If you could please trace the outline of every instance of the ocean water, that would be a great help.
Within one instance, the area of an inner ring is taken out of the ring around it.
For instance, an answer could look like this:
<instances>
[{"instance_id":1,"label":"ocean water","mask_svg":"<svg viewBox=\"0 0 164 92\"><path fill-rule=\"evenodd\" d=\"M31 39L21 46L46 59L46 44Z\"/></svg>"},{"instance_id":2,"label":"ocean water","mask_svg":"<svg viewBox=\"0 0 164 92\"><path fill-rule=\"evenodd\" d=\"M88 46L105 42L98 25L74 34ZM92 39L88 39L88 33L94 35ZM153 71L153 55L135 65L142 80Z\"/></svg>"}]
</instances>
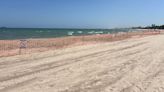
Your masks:
<instances>
[{"instance_id":1,"label":"ocean water","mask_svg":"<svg viewBox=\"0 0 164 92\"><path fill-rule=\"evenodd\" d=\"M133 29L57 29L41 28L0 28L0 40L18 39L22 39L39 38L54 38L59 37L74 36L85 35L102 34L109 34L113 33L122 32L130 31Z\"/></svg>"}]
</instances>

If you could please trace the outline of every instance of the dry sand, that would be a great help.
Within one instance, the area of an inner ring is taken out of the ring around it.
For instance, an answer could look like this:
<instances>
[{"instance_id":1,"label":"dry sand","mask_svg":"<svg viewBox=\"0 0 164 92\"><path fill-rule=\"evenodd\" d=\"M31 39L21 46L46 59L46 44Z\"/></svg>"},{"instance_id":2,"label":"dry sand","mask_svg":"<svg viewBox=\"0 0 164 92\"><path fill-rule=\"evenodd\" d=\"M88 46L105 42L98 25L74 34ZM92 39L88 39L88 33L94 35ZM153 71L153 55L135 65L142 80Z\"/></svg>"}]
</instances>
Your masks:
<instances>
[{"instance_id":1,"label":"dry sand","mask_svg":"<svg viewBox=\"0 0 164 92\"><path fill-rule=\"evenodd\" d=\"M78 46L56 51L52 51L44 52L40 53L30 54L19 56L6 57L0 58L0 92L164 92L164 35L155 35L141 38L132 38L120 41L85 45L86 46Z\"/></svg>"}]
</instances>

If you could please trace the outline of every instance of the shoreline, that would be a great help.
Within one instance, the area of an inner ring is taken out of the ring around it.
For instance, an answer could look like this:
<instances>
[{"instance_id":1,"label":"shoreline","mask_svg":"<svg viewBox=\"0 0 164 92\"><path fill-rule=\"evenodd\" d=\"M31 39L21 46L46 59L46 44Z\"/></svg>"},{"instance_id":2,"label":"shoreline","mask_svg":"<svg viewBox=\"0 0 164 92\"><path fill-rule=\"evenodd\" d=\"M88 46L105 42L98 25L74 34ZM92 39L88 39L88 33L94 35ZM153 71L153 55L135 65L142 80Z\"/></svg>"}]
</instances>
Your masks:
<instances>
[{"instance_id":1,"label":"shoreline","mask_svg":"<svg viewBox=\"0 0 164 92\"><path fill-rule=\"evenodd\" d=\"M22 50L20 54L20 41L21 40L0 40L0 57L9 56L17 55L22 54L28 54L33 53L46 51L50 50L54 50L58 49L67 48L69 47L82 45L93 44L105 42L110 42L122 40L135 37L143 37L149 35L154 35L161 34L163 30L153 31L155 30L147 30L137 29L140 31L134 32L122 32L115 34L106 34L94 35L76 36L65 37L57 38L50 38L32 39L27 39L25 43L27 45L25 49L21 49Z\"/></svg>"}]
</instances>

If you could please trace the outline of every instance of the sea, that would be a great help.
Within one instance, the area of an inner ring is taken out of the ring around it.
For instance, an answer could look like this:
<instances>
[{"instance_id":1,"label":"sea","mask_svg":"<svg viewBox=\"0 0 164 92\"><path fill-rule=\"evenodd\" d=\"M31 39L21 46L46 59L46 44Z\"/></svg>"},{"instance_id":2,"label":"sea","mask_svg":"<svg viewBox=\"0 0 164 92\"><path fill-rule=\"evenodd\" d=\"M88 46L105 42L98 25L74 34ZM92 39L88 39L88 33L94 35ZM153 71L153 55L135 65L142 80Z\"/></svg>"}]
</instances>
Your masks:
<instances>
[{"instance_id":1,"label":"sea","mask_svg":"<svg viewBox=\"0 0 164 92\"><path fill-rule=\"evenodd\" d=\"M0 40L8 40L23 39L27 39L44 38L55 38L60 37L75 36L86 35L103 34L110 34L114 33L123 32L133 31L133 29L126 28L118 29L74 29L58 28L0 28Z\"/></svg>"}]
</instances>

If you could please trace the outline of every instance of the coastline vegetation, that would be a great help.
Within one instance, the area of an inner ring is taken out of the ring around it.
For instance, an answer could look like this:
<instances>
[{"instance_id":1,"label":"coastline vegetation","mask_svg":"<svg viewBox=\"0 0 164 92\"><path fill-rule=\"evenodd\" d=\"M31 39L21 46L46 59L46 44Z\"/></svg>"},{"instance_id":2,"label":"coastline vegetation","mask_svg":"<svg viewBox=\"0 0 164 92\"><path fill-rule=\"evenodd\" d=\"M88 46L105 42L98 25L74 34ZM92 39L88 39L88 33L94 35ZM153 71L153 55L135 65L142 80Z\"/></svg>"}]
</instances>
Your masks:
<instances>
[{"instance_id":1,"label":"coastline vegetation","mask_svg":"<svg viewBox=\"0 0 164 92\"><path fill-rule=\"evenodd\" d=\"M142 26L136 27L131 27L134 29L164 29L164 25L160 25L152 24L151 26L141 27Z\"/></svg>"}]
</instances>

